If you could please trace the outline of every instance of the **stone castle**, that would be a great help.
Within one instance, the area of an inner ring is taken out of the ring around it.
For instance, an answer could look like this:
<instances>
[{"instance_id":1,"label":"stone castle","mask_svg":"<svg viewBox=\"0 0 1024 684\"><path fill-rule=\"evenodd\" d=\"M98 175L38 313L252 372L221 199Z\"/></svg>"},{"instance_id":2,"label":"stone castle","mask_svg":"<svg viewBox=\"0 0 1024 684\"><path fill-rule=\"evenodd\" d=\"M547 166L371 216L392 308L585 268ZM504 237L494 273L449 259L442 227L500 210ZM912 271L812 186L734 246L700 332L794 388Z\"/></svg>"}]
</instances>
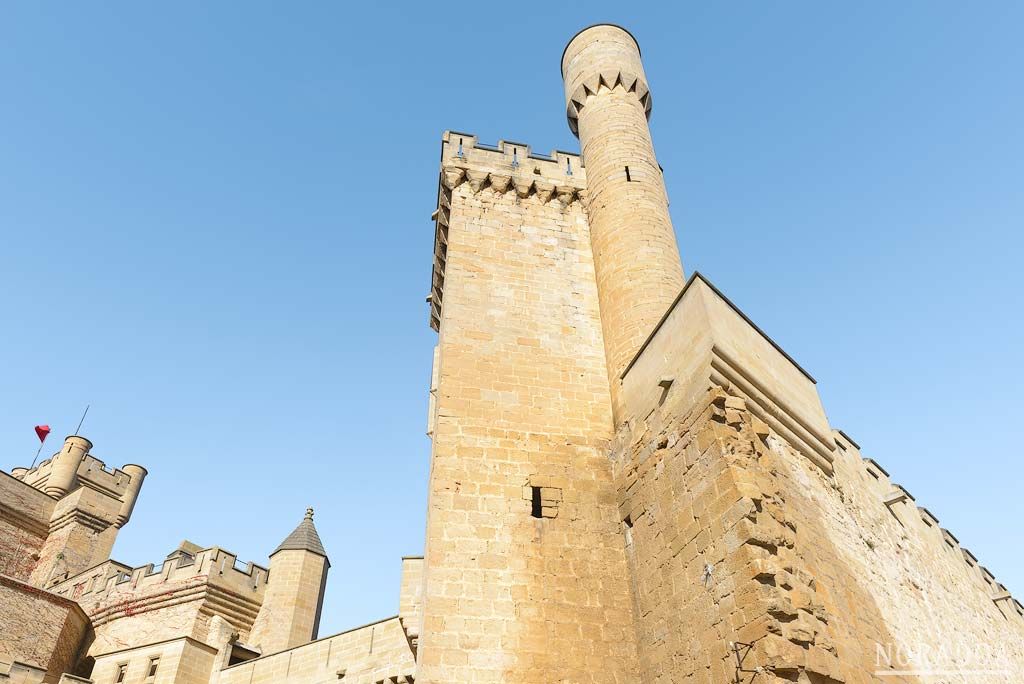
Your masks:
<instances>
[{"instance_id":1,"label":"stone castle","mask_svg":"<svg viewBox=\"0 0 1024 684\"><path fill-rule=\"evenodd\" d=\"M512 683L516 684L1010 682L1024 679L1024 608L940 522L827 418L812 378L700 273L685 280L648 124L652 100L636 40L623 28L600 24L575 35L561 56L567 115L582 152L539 155L520 142L485 146L472 135L452 132L443 135L429 320L439 335L430 387L428 425L432 454L424 557L403 557L397 616L321 639L318 627L329 562L309 512L264 566L240 562L230 551L183 542L158 566L131 567L108 558L117 532L129 520L147 472L137 464L111 470L91 454L91 442L76 434L39 467L0 474L0 682L94 682L104 684Z\"/></svg>"}]
</instances>

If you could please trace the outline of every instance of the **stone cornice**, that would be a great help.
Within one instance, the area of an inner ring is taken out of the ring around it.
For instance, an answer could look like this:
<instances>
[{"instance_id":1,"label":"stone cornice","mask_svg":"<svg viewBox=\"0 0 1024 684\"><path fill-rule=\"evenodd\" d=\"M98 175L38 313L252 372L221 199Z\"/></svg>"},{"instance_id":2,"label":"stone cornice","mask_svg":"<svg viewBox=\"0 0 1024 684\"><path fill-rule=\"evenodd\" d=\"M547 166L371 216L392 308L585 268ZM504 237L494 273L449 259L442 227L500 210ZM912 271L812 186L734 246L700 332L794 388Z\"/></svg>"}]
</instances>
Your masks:
<instances>
[{"instance_id":1,"label":"stone cornice","mask_svg":"<svg viewBox=\"0 0 1024 684\"><path fill-rule=\"evenodd\" d=\"M555 199L565 207L580 198L584 188L576 184L568 183L555 184L540 177L521 172L511 173L493 172L451 162L442 168L441 182L445 189L452 190L467 182L474 194L487 188L501 195L513 191L522 199L533 197L544 205Z\"/></svg>"},{"instance_id":2,"label":"stone cornice","mask_svg":"<svg viewBox=\"0 0 1024 684\"><path fill-rule=\"evenodd\" d=\"M49 528L49 533L52 534L65 527L72 524L79 524L100 534L113 525L113 521L100 517L82 509L77 508L68 511L52 519Z\"/></svg>"}]
</instances>

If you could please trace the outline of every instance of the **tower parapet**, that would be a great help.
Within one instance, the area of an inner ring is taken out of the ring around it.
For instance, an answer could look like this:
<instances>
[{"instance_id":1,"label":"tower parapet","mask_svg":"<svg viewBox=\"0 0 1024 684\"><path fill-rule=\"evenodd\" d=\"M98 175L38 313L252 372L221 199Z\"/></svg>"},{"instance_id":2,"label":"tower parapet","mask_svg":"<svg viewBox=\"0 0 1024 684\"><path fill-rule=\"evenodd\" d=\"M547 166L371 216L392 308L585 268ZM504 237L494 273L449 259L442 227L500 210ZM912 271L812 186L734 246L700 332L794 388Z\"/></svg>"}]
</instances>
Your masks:
<instances>
[{"instance_id":1,"label":"tower parapet","mask_svg":"<svg viewBox=\"0 0 1024 684\"><path fill-rule=\"evenodd\" d=\"M605 23L582 30L566 45L561 64L570 128L579 138L589 180L585 203L589 220L615 421L621 421L620 375L685 284L668 205L668 201L660 166L657 161L647 121L652 101L637 42L627 30Z\"/></svg>"},{"instance_id":2,"label":"tower parapet","mask_svg":"<svg viewBox=\"0 0 1024 684\"><path fill-rule=\"evenodd\" d=\"M501 141L495 146L480 143L476 135L447 130L442 137L441 161L438 206L434 213L435 227L434 257L431 290L427 300L430 306L430 325L435 331L439 330L443 298L452 194L455 188L467 183L474 193L489 189L499 195L514 192L519 200L531 199L544 205L555 200L565 207L581 199L586 187L586 174L579 154L554 150L548 156L534 152L529 144Z\"/></svg>"},{"instance_id":3,"label":"tower parapet","mask_svg":"<svg viewBox=\"0 0 1024 684\"><path fill-rule=\"evenodd\" d=\"M61 450L32 469L14 468L11 472L12 476L58 500L80 487L86 487L116 499L120 502L117 515L120 521L116 527L122 527L128 520L148 471L140 465L127 464L119 468L109 469L104 462L91 454L92 444L87 438L77 435L67 436Z\"/></svg>"}]
</instances>

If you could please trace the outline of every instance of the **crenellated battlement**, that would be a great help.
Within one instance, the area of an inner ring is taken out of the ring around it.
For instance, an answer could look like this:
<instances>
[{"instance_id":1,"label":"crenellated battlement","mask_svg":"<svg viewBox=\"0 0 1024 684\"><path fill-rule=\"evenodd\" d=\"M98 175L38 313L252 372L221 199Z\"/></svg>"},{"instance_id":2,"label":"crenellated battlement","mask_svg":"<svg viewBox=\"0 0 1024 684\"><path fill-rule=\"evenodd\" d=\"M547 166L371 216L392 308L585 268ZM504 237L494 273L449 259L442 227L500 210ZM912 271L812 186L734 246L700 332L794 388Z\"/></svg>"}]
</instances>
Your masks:
<instances>
[{"instance_id":1,"label":"crenellated battlement","mask_svg":"<svg viewBox=\"0 0 1024 684\"><path fill-rule=\"evenodd\" d=\"M75 491L83 488L100 495L107 501L100 505L103 515L97 517L92 514L85 516L93 518L92 527L98 532L111 525L120 529L129 519L147 472L144 467L134 464L127 464L119 468L108 468L104 462L89 453L93 443L77 434L66 438L61 450L32 469L17 468L12 470L12 475L26 484L43 492L54 499L60 500ZM76 506L74 512L63 511L62 517L51 522L51 531L67 521L68 515L82 517L81 507L98 511L95 498L90 506Z\"/></svg>"},{"instance_id":2,"label":"crenellated battlement","mask_svg":"<svg viewBox=\"0 0 1024 684\"><path fill-rule=\"evenodd\" d=\"M79 600L89 597L100 597L114 591L125 591L126 587L133 591L143 591L153 586L171 582L207 578L212 583L220 584L239 592L259 591L265 586L269 572L268 568L250 561L241 565L236 554L218 547L208 547L192 553L178 549L159 564L151 563L134 567L110 560L72 576L55 578L49 588L54 593Z\"/></svg>"},{"instance_id":3,"label":"crenellated battlement","mask_svg":"<svg viewBox=\"0 0 1024 684\"><path fill-rule=\"evenodd\" d=\"M435 331L439 329L447 255L448 233L452 194L459 187L466 186L474 193L488 190L500 195L514 192L518 201L531 201L544 205L554 202L565 208L584 197L587 185L586 174L580 155L555 149L548 155L535 153L529 144L501 140L494 146L480 143L476 135L446 130L442 140L438 204L431 218L435 221L435 236L431 291L427 298L430 309L429 323Z\"/></svg>"},{"instance_id":4,"label":"crenellated battlement","mask_svg":"<svg viewBox=\"0 0 1024 684\"><path fill-rule=\"evenodd\" d=\"M579 154L554 149L549 155L536 153L529 144L503 140L494 145L482 144L476 135L447 130L442 136L441 171L455 174L441 182L450 189L467 179L476 192L485 185L485 174L494 176L491 188L498 192L508 191L511 185L521 197L545 190L544 182L578 191L586 188L586 173ZM546 202L551 194L542 195ZM459 169L469 175L459 175Z\"/></svg>"},{"instance_id":5,"label":"crenellated battlement","mask_svg":"<svg viewBox=\"0 0 1024 684\"><path fill-rule=\"evenodd\" d=\"M75 476L81 485L90 487L98 491L119 499L123 497L131 480L131 475L120 468L108 467L105 462L87 453L79 465ZM55 460L60 454L58 453L30 469L16 468L11 470L13 476L29 485L41 490L45 489L53 468Z\"/></svg>"},{"instance_id":6,"label":"crenellated battlement","mask_svg":"<svg viewBox=\"0 0 1024 684\"><path fill-rule=\"evenodd\" d=\"M989 570L981 565L975 555L961 544L957 537L941 526L938 517L925 507L918 505L915 497L903 486L892 481L890 474L874 459L862 455L858 444L844 432L835 430L834 437L840 453L848 453L859 460L872 490L877 494L880 502L903 527L913 531L920 538L953 554L969 568L971 574L985 590L1002 613L1008 617L1015 615L1024 619L1024 605L1012 596L1005 586L999 582Z\"/></svg>"}]
</instances>

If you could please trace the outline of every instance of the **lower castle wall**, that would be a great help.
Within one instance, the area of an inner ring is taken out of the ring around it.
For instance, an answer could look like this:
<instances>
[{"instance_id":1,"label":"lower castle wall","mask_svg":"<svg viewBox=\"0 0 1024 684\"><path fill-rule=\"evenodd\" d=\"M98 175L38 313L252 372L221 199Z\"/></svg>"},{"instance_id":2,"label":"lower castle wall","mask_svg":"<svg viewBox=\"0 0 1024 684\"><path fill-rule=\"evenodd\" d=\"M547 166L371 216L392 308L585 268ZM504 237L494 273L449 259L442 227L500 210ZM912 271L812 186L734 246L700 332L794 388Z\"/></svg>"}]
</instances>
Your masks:
<instances>
[{"instance_id":1,"label":"lower castle wall","mask_svg":"<svg viewBox=\"0 0 1024 684\"><path fill-rule=\"evenodd\" d=\"M12 660L38 666L46 671L45 682L57 682L62 672L76 672L80 653L87 647L92 635L89 621L84 612L74 602L7 577L0 576L0 660Z\"/></svg>"},{"instance_id":2,"label":"lower castle wall","mask_svg":"<svg viewBox=\"0 0 1024 684\"><path fill-rule=\"evenodd\" d=\"M986 581L979 566L969 563L958 545L947 543L936 521L909 498L888 505L884 501L894 488L885 478L874 479L856 447L840 436L834 480L825 477L781 440L770 436L765 444L772 454L767 461L778 468L779 488L789 491L794 510L814 519L816 528L836 555L831 561L835 581L854 582L869 596L883 618L891 641L880 644L881 655L870 660L881 669L931 669L974 673L923 679L929 681L999 683L1015 680L1024 670L1024 620L1008 598L996 603L1000 590Z\"/></svg>"},{"instance_id":3,"label":"lower castle wall","mask_svg":"<svg viewBox=\"0 0 1024 684\"><path fill-rule=\"evenodd\" d=\"M237 569L235 556L217 548L201 550L194 558L170 558L158 568L150 565L133 568L112 561L93 567L54 586L53 591L78 601L95 625L96 639L89 654L94 657L148 643L156 643L184 637L211 644L211 622L218 614L245 641L261 603L265 587L266 569L250 564L243 570Z\"/></svg>"},{"instance_id":4,"label":"lower castle wall","mask_svg":"<svg viewBox=\"0 0 1024 684\"><path fill-rule=\"evenodd\" d=\"M782 475L781 464L771 462L772 454L754 432L758 423L739 400L715 388L695 405L670 401L624 433L615 460L623 517L628 519L627 535L636 593L642 681L665 684L744 681L763 667L758 681L797 681L819 683L870 681L875 643L892 640L885 621L870 595L846 569L816 513Z\"/></svg>"},{"instance_id":5,"label":"lower castle wall","mask_svg":"<svg viewBox=\"0 0 1024 684\"><path fill-rule=\"evenodd\" d=\"M202 593L194 597L150 611L145 610L140 596L125 596L118 601L117 596L109 598L112 603L103 605L105 622L96 625L96 639L89 653L95 657L112 652L135 647L141 644L159 643L166 640L185 636L202 639L205 635L206 616L201 615Z\"/></svg>"},{"instance_id":6,"label":"lower castle wall","mask_svg":"<svg viewBox=\"0 0 1024 684\"><path fill-rule=\"evenodd\" d=\"M410 681L416 667L408 641L397 617L312 642L305 645L229 667L221 671L215 684L338 684L371 684ZM344 677L339 676L344 670Z\"/></svg>"},{"instance_id":7,"label":"lower castle wall","mask_svg":"<svg viewBox=\"0 0 1024 684\"><path fill-rule=\"evenodd\" d=\"M668 397L664 404L620 432L613 458L635 594L642 681L666 684L745 681L763 667L755 682L798 681L813 684L936 681L895 672L932 668L948 672L943 682L1003 682L1024 669L1024 620L1016 611L1002 610L993 602L991 585L911 502L900 502L893 513L883 500L889 485L870 476L854 446L840 438L832 477L748 411L744 401L714 387L697 404ZM1008 673L955 674L964 670L1004 670Z\"/></svg>"},{"instance_id":8,"label":"lower castle wall","mask_svg":"<svg viewBox=\"0 0 1024 684\"><path fill-rule=\"evenodd\" d=\"M209 684L217 650L207 645L189 638L179 638L169 641L152 643L142 647L115 652L96 658L91 677L96 684L104 684L115 681L120 665L127 665L125 683L145 682L145 684ZM154 678L147 677L153 658L159 658Z\"/></svg>"}]
</instances>

